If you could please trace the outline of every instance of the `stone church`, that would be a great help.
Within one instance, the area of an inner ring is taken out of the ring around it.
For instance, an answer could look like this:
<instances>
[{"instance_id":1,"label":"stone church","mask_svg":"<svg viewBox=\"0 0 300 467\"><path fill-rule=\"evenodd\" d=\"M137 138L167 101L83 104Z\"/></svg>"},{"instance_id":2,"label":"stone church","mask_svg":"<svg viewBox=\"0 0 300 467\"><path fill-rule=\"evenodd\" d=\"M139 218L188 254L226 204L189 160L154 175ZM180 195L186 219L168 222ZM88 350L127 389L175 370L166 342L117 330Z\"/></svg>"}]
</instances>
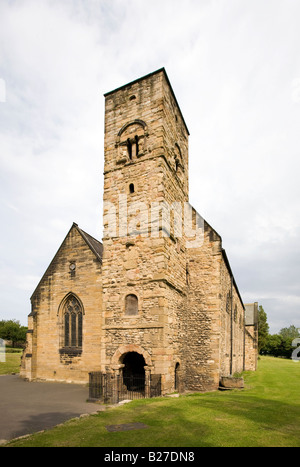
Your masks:
<instances>
[{"instance_id":1,"label":"stone church","mask_svg":"<svg viewBox=\"0 0 300 467\"><path fill-rule=\"evenodd\" d=\"M151 396L151 384L159 377L161 395L173 392L214 390L219 387L221 378L245 370L255 370L257 357L257 304L244 305L219 234L207 223L189 203L188 152L189 132L164 68L163 68L105 94L105 116L103 222L104 231L102 242L90 236L74 222L31 297L32 310L28 318L27 344L22 359L21 376L29 380L40 380L88 383L92 375L105 376L113 391L118 380L130 390L128 378L139 375L143 382L144 395Z\"/></svg>"}]
</instances>

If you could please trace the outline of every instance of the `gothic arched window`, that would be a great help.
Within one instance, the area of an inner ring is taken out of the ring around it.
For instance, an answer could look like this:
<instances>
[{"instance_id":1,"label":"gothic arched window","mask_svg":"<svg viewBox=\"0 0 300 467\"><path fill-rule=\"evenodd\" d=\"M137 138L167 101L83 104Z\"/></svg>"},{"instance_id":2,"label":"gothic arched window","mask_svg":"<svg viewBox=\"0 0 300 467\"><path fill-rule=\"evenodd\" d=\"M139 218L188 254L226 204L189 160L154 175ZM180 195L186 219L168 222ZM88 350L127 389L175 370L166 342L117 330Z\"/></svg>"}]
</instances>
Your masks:
<instances>
[{"instance_id":1,"label":"gothic arched window","mask_svg":"<svg viewBox=\"0 0 300 467\"><path fill-rule=\"evenodd\" d=\"M63 318L63 348L73 348L82 349L82 335L83 313L82 306L74 294L70 294L65 301L62 312Z\"/></svg>"},{"instance_id":2,"label":"gothic arched window","mask_svg":"<svg viewBox=\"0 0 300 467\"><path fill-rule=\"evenodd\" d=\"M126 296L125 301L125 314L129 316L133 316L138 314L138 300L137 296L133 294L130 294Z\"/></svg>"}]
</instances>

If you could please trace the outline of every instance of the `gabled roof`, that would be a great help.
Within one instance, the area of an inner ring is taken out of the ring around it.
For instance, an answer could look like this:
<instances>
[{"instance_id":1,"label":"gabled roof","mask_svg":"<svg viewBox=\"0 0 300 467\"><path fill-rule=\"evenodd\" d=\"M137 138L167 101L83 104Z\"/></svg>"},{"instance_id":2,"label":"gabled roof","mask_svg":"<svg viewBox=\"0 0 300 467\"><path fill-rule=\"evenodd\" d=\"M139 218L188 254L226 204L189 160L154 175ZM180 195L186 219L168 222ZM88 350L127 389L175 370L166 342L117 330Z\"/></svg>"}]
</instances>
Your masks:
<instances>
[{"instance_id":1,"label":"gabled roof","mask_svg":"<svg viewBox=\"0 0 300 467\"><path fill-rule=\"evenodd\" d=\"M73 225L81 235L86 242L90 248L95 254L102 263L103 248L103 244L87 233L80 229L76 223L73 223Z\"/></svg>"},{"instance_id":2,"label":"gabled roof","mask_svg":"<svg viewBox=\"0 0 300 467\"><path fill-rule=\"evenodd\" d=\"M231 268L227 255L225 249L222 248L222 255L223 259L228 271L233 283L241 303L245 311L245 306L242 299L237 285L233 274Z\"/></svg>"},{"instance_id":3,"label":"gabled roof","mask_svg":"<svg viewBox=\"0 0 300 467\"><path fill-rule=\"evenodd\" d=\"M59 252L68 236L73 228L75 228L81 236L86 243L90 249L95 255L98 260L102 263L103 246L101 242L97 240L93 237L81 229L80 229L76 223L73 223L71 227L60 246L49 265L38 284L33 293L31 297L31 299L32 299L40 285L50 269L54 260Z\"/></svg>"}]
</instances>

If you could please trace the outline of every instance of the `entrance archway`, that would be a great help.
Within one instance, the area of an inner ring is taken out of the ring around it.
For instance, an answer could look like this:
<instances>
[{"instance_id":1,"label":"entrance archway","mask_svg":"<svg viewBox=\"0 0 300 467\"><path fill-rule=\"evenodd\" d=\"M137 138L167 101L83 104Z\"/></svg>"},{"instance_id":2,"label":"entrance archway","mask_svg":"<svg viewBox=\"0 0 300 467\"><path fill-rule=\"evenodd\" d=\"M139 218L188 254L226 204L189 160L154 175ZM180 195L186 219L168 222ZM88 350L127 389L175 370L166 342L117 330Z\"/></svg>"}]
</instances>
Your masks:
<instances>
[{"instance_id":1,"label":"entrance archway","mask_svg":"<svg viewBox=\"0 0 300 467\"><path fill-rule=\"evenodd\" d=\"M179 376L180 368L180 364L181 363L177 362L175 368L175 391L178 391L179 389Z\"/></svg>"},{"instance_id":2,"label":"entrance archway","mask_svg":"<svg viewBox=\"0 0 300 467\"><path fill-rule=\"evenodd\" d=\"M123 383L126 387L128 391L133 391L140 392L145 390L145 370L144 368L146 364L144 357L140 354L136 352L129 352L122 357L123 369Z\"/></svg>"}]
</instances>

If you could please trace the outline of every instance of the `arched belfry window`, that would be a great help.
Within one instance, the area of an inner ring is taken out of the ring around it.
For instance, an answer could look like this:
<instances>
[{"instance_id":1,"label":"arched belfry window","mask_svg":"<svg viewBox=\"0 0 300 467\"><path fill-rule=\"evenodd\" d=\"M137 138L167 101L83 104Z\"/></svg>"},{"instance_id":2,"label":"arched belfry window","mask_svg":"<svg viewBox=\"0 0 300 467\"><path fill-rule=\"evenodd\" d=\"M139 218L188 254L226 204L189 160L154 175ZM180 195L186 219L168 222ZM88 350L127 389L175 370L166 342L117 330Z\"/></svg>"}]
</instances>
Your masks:
<instances>
[{"instance_id":1,"label":"arched belfry window","mask_svg":"<svg viewBox=\"0 0 300 467\"><path fill-rule=\"evenodd\" d=\"M130 138L128 138L126 143L127 149L127 154L130 160L132 160L133 150L133 143Z\"/></svg>"},{"instance_id":2,"label":"arched belfry window","mask_svg":"<svg viewBox=\"0 0 300 467\"><path fill-rule=\"evenodd\" d=\"M182 154L179 146L176 142L175 144L175 149L174 147L175 155L175 160L176 171L177 173L180 168L182 171L184 170Z\"/></svg>"},{"instance_id":3,"label":"arched belfry window","mask_svg":"<svg viewBox=\"0 0 300 467\"><path fill-rule=\"evenodd\" d=\"M62 336L62 346L64 350L77 351L77 353L81 351L82 347L82 339L83 317L83 309L82 305L79 300L75 295L70 293L64 300L61 307L63 331Z\"/></svg>"},{"instance_id":4,"label":"arched belfry window","mask_svg":"<svg viewBox=\"0 0 300 467\"><path fill-rule=\"evenodd\" d=\"M130 294L125 297L125 315L129 316L133 316L138 314L138 300L137 296L133 294Z\"/></svg>"},{"instance_id":5,"label":"arched belfry window","mask_svg":"<svg viewBox=\"0 0 300 467\"><path fill-rule=\"evenodd\" d=\"M146 153L146 137L148 136L146 123L144 121L136 119L136 120L129 122L122 127L119 132L117 136L116 147L118 151L117 156L116 162L119 164L127 162L133 161L142 156Z\"/></svg>"}]
</instances>

